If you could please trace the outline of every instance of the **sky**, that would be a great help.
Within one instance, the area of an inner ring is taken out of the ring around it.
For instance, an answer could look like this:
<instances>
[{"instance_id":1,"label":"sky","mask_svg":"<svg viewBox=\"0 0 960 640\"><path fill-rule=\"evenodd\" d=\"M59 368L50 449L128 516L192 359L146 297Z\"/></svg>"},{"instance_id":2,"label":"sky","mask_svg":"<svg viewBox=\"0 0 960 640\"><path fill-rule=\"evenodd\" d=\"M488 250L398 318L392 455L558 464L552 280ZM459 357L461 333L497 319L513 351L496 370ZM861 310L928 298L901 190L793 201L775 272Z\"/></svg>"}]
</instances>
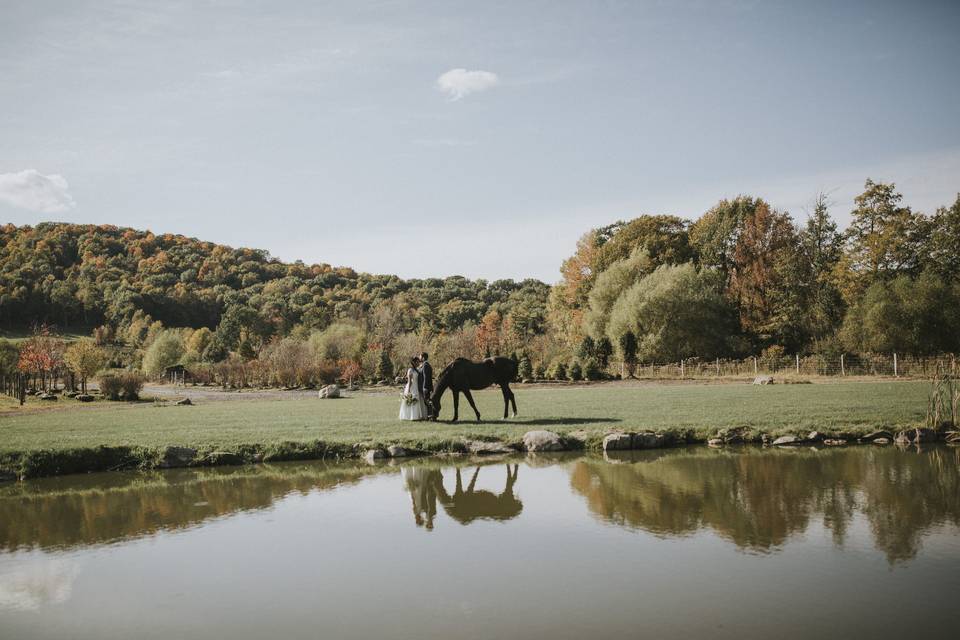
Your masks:
<instances>
[{"instance_id":1,"label":"sky","mask_svg":"<svg viewBox=\"0 0 960 640\"><path fill-rule=\"evenodd\" d=\"M0 0L0 222L27 224L53 220L126 226L265 250L286 261L322 262L406 277L448 276L558 280L560 264L588 229L644 214L671 214L694 220L722 197L758 195L803 221L817 192L827 192L842 227L866 178L895 182L909 206L929 213L955 199L960 188L960 2L917 0L912 2L695 0L615 2L460 2L98 1Z\"/></svg>"}]
</instances>

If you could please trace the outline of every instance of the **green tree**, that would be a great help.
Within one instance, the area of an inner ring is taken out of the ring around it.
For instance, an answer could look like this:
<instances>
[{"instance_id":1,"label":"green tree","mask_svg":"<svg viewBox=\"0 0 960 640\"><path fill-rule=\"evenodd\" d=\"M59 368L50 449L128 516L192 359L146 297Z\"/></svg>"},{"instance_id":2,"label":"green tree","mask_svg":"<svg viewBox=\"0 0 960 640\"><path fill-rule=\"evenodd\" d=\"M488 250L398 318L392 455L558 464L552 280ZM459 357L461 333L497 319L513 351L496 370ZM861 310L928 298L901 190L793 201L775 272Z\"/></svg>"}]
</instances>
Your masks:
<instances>
[{"instance_id":1,"label":"green tree","mask_svg":"<svg viewBox=\"0 0 960 640\"><path fill-rule=\"evenodd\" d=\"M813 211L799 235L801 253L804 263L791 283L794 288L802 289L802 313L806 334L816 341L821 341L832 335L842 322L844 307L843 299L836 281L836 273L843 255L843 236L830 216L826 196L818 194Z\"/></svg>"},{"instance_id":2,"label":"green tree","mask_svg":"<svg viewBox=\"0 0 960 640\"><path fill-rule=\"evenodd\" d=\"M167 329L160 333L147 348L144 354L143 364L144 370L150 377L159 377L168 367L178 364L185 353L185 349L181 332L175 329Z\"/></svg>"},{"instance_id":3,"label":"green tree","mask_svg":"<svg viewBox=\"0 0 960 640\"><path fill-rule=\"evenodd\" d=\"M643 361L673 361L694 356L709 358L725 355L730 351L730 337L736 333L735 312L720 292L720 275L714 271L698 270L690 263L678 266L664 265L635 284L618 299L612 311L608 331L608 336L622 341L627 333L635 334L639 343L637 354Z\"/></svg>"},{"instance_id":4,"label":"green tree","mask_svg":"<svg viewBox=\"0 0 960 640\"><path fill-rule=\"evenodd\" d=\"M960 286L956 282L948 283L932 272L926 272L915 278L903 274L890 281L879 281L870 286L861 300L850 309L845 319L841 335L845 347L850 351L888 353L894 352L918 355L927 355L960 350Z\"/></svg>"},{"instance_id":5,"label":"green tree","mask_svg":"<svg viewBox=\"0 0 960 640\"><path fill-rule=\"evenodd\" d=\"M19 350L15 344L6 339L0 338L0 375L9 376L16 374L19 357Z\"/></svg>"},{"instance_id":6,"label":"green tree","mask_svg":"<svg viewBox=\"0 0 960 640\"><path fill-rule=\"evenodd\" d=\"M83 339L74 343L67 348L64 354L64 360L67 367L81 380L81 389L84 395L87 391L87 380L104 367L107 361L107 356L105 351L96 345L92 339Z\"/></svg>"},{"instance_id":7,"label":"green tree","mask_svg":"<svg viewBox=\"0 0 960 640\"><path fill-rule=\"evenodd\" d=\"M604 370L609 366L609 361L613 354L613 346L609 337L603 336L596 342L596 356L599 367Z\"/></svg>"},{"instance_id":8,"label":"green tree","mask_svg":"<svg viewBox=\"0 0 960 640\"><path fill-rule=\"evenodd\" d=\"M960 278L960 193L950 208L944 207L939 208L933 218L932 229L929 246L928 269L939 274L945 278L955 280Z\"/></svg>"},{"instance_id":9,"label":"green tree","mask_svg":"<svg viewBox=\"0 0 960 640\"><path fill-rule=\"evenodd\" d=\"M854 297L879 279L890 278L902 273L913 273L921 263L918 251L922 234L920 221L909 208L901 205L902 195L896 191L894 184L876 183L869 179L865 183L864 192L855 198L855 208L851 211L852 220L846 234L849 267L853 275L853 284L849 296Z\"/></svg>"},{"instance_id":10,"label":"green tree","mask_svg":"<svg viewBox=\"0 0 960 640\"><path fill-rule=\"evenodd\" d=\"M652 270L652 263L644 247L635 250L629 257L615 262L597 276L588 298L587 310L584 316L584 331L595 340L605 335L610 312L619 296L640 278Z\"/></svg>"},{"instance_id":11,"label":"green tree","mask_svg":"<svg viewBox=\"0 0 960 640\"><path fill-rule=\"evenodd\" d=\"M518 378L522 381L526 381L532 379L533 375L533 370L531 362L529 358L526 354L523 354L520 359L518 365Z\"/></svg>"},{"instance_id":12,"label":"green tree","mask_svg":"<svg viewBox=\"0 0 960 640\"><path fill-rule=\"evenodd\" d=\"M635 334L630 328L625 328L617 337L620 353L623 360L627 367L627 374L632 377L637 361L638 342Z\"/></svg>"},{"instance_id":13,"label":"green tree","mask_svg":"<svg viewBox=\"0 0 960 640\"><path fill-rule=\"evenodd\" d=\"M394 376L394 368L390 356L390 351L386 348L380 349L375 372L376 377L380 380L392 380Z\"/></svg>"}]
</instances>

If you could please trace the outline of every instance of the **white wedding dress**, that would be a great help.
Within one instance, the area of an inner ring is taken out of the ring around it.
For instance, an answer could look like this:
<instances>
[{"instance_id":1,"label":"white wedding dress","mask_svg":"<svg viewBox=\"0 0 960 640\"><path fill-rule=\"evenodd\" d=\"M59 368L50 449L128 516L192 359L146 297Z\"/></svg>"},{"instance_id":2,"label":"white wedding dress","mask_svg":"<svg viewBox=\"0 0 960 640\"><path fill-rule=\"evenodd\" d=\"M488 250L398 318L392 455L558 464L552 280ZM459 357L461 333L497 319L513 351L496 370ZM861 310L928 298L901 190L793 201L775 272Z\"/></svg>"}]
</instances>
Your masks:
<instances>
[{"instance_id":1,"label":"white wedding dress","mask_svg":"<svg viewBox=\"0 0 960 640\"><path fill-rule=\"evenodd\" d=\"M403 393L405 396L412 395L417 398L417 402L412 404L407 404L406 400L401 399L401 403L399 415L399 419L413 421L423 419L427 417L427 410L425 402L419 391L419 372L415 369L411 367L407 373L408 380Z\"/></svg>"}]
</instances>

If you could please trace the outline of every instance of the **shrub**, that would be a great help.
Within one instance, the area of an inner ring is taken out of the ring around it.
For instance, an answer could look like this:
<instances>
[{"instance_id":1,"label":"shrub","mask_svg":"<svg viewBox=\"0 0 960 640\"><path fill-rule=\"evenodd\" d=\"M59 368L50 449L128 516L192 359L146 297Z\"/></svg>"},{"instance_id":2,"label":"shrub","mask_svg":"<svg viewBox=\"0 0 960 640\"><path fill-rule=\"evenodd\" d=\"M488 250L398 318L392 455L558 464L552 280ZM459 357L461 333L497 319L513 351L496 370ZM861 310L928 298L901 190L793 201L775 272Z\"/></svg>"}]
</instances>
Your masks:
<instances>
[{"instance_id":1,"label":"shrub","mask_svg":"<svg viewBox=\"0 0 960 640\"><path fill-rule=\"evenodd\" d=\"M569 369L568 376L569 380L574 381L579 381L583 379L583 371L581 366L578 361L574 360L571 364Z\"/></svg>"},{"instance_id":2,"label":"shrub","mask_svg":"<svg viewBox=\"0 0 960 640\"><path fill-rule=\"evenodd\" d=\"M547 372L548 378L554 380L567 380L567 368L565 363L560 360L554 360L551 364Z\"/></svg>"},{"instance_id":3,"label":"shrub","mask_svg":"<svg viewBox=\"0 0 960 640\"><path fill-rule=\"evenodd\" d=\"M144 377L138 372L127 372L120 375L119 381L124 397L127 401L135 401L139 399L139 395L142 390L144 383Z\"/></svg>"},{"instance_id":4,"label":"shrub","mask_svg":"<svg viewBox=\"0 0 960 640\"><path fill-rule=\"evenodd\" d=\"M597 361L592 358L585 360L583 368L583 376L588 380L593 381L602 379L603 375L602 371Z\"/></svg>"},{"instance_id":5,"label":"shrub","mask_svg":"<svg viewBox=\"0 0 960 640\"><path fill-rule=\"evenodd\" d=\"M119 400L122 389L121 381L119 376L112 373L101 373L98 377L98 383L101 394L106 398L110 400Z\"/></svg>"},{"instance_id":6,"label":"shrub","mask_svg":"<svg viewBox=\"0 0 960 640\"><path fill-rule=\"evenodd\" d=\"M529 359L525 354L520 359L518 365L518 376L521 381L528 380L533 376L533 372L531 363Z\"/></svg>"},{"instance_id":7,"label":"shrub","mask_svg":"<svg viewBox=\"0 0 960 640\"><path fill-rule=\"evenodd\" d=\"M542 363L538 363L534 369L533 375L535 380L542 380L546 378L546 372L544 366Z\"/></svg>"}]
</instances>

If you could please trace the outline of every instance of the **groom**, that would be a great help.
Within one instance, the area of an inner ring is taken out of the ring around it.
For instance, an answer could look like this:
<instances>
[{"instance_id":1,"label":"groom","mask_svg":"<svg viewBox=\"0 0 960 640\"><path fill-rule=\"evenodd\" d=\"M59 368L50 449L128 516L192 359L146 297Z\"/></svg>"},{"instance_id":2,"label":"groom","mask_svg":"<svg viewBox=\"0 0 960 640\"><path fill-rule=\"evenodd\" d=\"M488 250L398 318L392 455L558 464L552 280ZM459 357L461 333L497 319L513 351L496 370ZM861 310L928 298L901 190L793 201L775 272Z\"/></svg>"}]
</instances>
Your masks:
<instances>
[{"instance_id":1,"label":"groom","mask_svg":"<svg viewBox=\"0 0 960 640\"><path fill-rule=\"evenodd\" d=\"M424 352L420 354L421 365L419 369L420 374L419 379L421 394L426 404L428 413L428 419L435 418L434 413L434 409L430 400L434 388L433 383L433 378L432 367L428 360L428 353Z\"/></svg>"}]
</instances>

